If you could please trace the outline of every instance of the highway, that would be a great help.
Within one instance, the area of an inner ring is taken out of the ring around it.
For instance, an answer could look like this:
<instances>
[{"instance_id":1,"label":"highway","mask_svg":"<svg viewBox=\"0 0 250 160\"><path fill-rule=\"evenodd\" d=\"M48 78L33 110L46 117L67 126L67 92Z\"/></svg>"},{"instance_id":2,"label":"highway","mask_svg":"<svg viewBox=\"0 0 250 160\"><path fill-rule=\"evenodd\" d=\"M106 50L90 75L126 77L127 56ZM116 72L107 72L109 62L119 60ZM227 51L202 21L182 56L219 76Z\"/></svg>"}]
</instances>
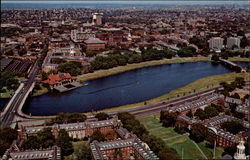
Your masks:
<instances>
[{"instance_id":1,"label":"highway","mask_svg":"<svg viewBox=\"0 0 250 160\"><path fill-rule=\"evenodd\" d=\"M36 61L28 76L27 82L26 80L24 83L24 87L19 91L15 97L15 99L11 102L7 102L12 104L8 107L6 112L2 115L0 123L0 128L2 128L9 127L13 121L16 115L17 115L17 111L20 105L24 99L24 98L26 94L29 90L35 80L35 77L38 70L38 61Z\"/></svg>"}]
</instances>

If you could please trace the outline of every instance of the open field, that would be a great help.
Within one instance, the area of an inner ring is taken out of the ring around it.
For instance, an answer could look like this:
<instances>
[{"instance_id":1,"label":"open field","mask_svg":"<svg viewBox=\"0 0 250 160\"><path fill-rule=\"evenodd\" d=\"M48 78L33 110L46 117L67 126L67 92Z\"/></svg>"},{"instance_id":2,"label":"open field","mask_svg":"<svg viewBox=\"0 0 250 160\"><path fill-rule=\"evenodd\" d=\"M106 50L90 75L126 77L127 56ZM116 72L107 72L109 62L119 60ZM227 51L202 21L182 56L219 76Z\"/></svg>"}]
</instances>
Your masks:
<instances>
[{"instance_id":1,"label":"open field","mask_svg":"<svg viewBox=\"0 0 250 160\"><path fill-rule=\"evenodd\" d=\"M204 157L193 141L189 138L188 134L185 134L181 135L175 132L172 127L166 128L161 126L161 124L159 121L158 114L157 116L153 115L149 116L146 116L139 119L139 120L146 128L150 133L151 134L161 138L165 141L168 146L175 149L181 158L182 152L182 150L184 159L204 159ZM212 159L213 153L213 149L206 147L206 142L202 142L197 144L208 159ZM218 147L217 149L216 147L216 158L218 159L220 158L223 151L223 149Z\"/></svg>"},{"instance_id":2,"label":"open field","mask_svg":"<svg viewBox=\"0 0 250 160\"><path fill-rule=\"evenodd\" d=\"M147 104L154 104L163 101L180 96L182 96L190 94L195 92L200 91L217 86L222 82L230 82L234 81L236 77L244 77L246 81L250 79L249 74L250 73L237 73L233 72L231 73L230 73L218 75L206 77L199 79L181 88L176 89L171 91L170 92L158 97L148 100L147 99ZM128 108L132 108L145 105L144 104L144 102L138 102L140 103L131 104L112 108L101 110L105 112L109 111L113 111Z\"/></svg>"}]
</instances>

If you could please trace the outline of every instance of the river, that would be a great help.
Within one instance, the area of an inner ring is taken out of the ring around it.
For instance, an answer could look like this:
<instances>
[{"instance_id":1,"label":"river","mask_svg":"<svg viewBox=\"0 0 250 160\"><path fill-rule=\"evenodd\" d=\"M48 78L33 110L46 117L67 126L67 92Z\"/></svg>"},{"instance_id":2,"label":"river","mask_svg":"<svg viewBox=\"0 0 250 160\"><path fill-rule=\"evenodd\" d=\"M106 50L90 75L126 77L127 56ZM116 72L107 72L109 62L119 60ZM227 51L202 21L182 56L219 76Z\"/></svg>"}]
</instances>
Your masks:
<instances>
[{"instance_id":1,"label":"river","mask_svg":"<svg viewBox=\"0 0 250 160\"><path fill-rule=\"evenodd\" d=\"M63 93L49 93L41 96L29 98L26 102L23 109L24 113L35 115L53 115L62 112L83 112L94 111L106 108L110 108L128 104L136 103L157 97L167 93L173 90L184 86L200 78L232 72L227 68L221 64L215 65L211 64L211 62L195 62L193 63L169 64L138 69L114 75L94 80L88 81L88 85L74 90ZM1 104L6 103L5 100L1 100Z\"/></svg>"}]
</instances>

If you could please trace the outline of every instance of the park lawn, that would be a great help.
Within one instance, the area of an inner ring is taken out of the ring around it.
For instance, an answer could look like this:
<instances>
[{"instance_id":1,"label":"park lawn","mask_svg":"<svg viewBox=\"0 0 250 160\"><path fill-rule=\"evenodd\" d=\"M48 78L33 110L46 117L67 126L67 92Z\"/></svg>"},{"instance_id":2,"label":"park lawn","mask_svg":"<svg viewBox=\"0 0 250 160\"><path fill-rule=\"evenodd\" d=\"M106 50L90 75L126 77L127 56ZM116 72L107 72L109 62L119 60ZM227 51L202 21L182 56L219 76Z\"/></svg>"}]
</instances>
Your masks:
<instances>
[{"instance_id":1,"label":"park lawn","mask_svg":"<svg viewBox=\"0 0 250 160\"><path fill-rule=\"evenodd\" d=\"M161 138L165 141L168 146L176 150L180 158L182 154L182 150L184 147L183 154L184 159L204 159L204 158L194 143L189 137L187 134L181 135L174 131L173 127L169 127L169 128L162 127L161 123L159 121L158 115L151 115L143 117L138 118L139 121L144 125L151 135ZM205 142L198 143L198 145L208 158L212 158L213 149L209 148L206 147ZM223 153L223 149L221 148L216 148L216 158L221 158L221 154ZM176 137L175 138L169 139L167 139L172 137ZM178 137L175 136L180 136Z\"/></svg>"},{"instance_id":2,"label":"park lawn","mask_svg":"<svg viewBox=\"0 0 250 160\"><path fill-rule=\"evenodd\" d=\"M189 138L187 135L186 136L177 138L178 139L173 140L172 139L170 144L168 141L165 141L168 146L176 150L179 156L181 157L182 155L182 149L183 151L183 159L204 159L204 158L200 152L194 144Z\"/></svg>"},{"instance_id":3,"label":"park lawn","mask_svg":"<svg viewBox=\"0 0 250 160\"><path fill-rule=\"evenodd\" d=\"M214 158L213 157L213 148L210 148L206 147L206 143L208 142L205 141L197 144L199 145L199 146L206 156L210 159ZM222 158L221 157L221 156L224 151L224 149L220 147L216 147L215 153L216 157L216 159Z\"/></svg>"}]
</instances>

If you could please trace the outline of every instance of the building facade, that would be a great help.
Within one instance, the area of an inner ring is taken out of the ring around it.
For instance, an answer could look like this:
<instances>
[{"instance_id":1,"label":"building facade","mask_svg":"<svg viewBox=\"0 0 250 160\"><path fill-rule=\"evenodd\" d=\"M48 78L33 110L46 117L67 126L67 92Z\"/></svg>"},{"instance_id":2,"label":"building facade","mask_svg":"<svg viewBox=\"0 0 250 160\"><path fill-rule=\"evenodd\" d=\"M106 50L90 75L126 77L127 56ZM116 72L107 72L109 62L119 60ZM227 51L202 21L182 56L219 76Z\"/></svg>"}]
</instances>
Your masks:
<instances>
[{"instance_id":1,"label":"building facade","mask_svg":"<svg viewBox=\"0 0 250 160\"><path fill-rule=\"evenodd\" d=\"M238 46L236 47L240 48L240 39L236 37L231 37L227 38L227 48L232 48L234 46Z\"/></svg>"},{"instance_id":2,"label":"building facade","mask_svg":"<svg viewBox=\"0 0 250 160\"><path fill-rule=\"evenodd\" d=\"M20 135L24 138L28 136L35 135L36 135L37 132L40 131L45 128L51 128L51 131L56 138L60 129L65 129L68 133L70 137L75 138L81 139L85 137L88 137L92 135L94 131L99 130L102 134L106 134L113 131L121 125L120 122L117 117L115 117L113 118L108 120L89 122L70 123L66 124L55 124L51 126L46 126L26 127L22 127L21 130Z\"/></svg>"},{"instance_id":3,"label":"building facade","mask_svg":"<svg viewBox=\"0 0 250 160\"><path fill-rule=\"evenodd\" d=\"M209 48L212 49L222 49L223 47L223 38L218 37L214 37L210 39L209 42Z\"/></svg>"}]
</instances>

